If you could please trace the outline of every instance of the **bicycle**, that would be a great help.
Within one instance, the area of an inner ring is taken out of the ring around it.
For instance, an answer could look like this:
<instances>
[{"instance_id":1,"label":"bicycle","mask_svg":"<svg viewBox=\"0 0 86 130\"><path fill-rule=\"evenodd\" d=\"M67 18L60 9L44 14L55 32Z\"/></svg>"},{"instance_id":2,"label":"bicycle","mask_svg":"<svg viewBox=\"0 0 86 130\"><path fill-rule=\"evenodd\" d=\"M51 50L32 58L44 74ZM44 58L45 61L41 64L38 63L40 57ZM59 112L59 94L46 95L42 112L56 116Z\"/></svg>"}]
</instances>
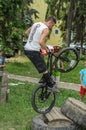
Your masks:
<instances>
[{"instance_id":1,"label":"bicycle","mask_svg":"<svg viewBox=\"0 0 86 130\"><path fill-rule=\"evenodd\" d=\"M52 67L54 63L56 69L61 72L64 73L72 71L77 65L79 61L79 57L76 49L68 47L61 50L58 50L60 49L56 46L53 47L53 52L51 49L48 55L47 62L47 66L50 73L52 76L53 67ZM32 104L33 109L37 112L41 114L45 114L49 112L53 107L55 105L56 97L56 92L52 91L49 91L46 83L41 83L43 84L39 84L34 90L32 94L31 102ZM58 62L60 62L60 65L58 65Z\"/></svg>"}]
</instances>

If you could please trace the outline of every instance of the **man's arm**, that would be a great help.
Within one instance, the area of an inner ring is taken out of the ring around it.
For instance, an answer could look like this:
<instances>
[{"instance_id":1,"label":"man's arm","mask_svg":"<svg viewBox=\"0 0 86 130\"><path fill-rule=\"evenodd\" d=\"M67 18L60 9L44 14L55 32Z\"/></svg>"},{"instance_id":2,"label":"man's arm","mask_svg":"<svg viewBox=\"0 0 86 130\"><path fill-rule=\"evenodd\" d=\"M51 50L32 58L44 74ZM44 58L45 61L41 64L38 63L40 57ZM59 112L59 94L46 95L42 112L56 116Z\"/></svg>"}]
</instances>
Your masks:
<instances>
[{"instance_id":1,"label":"man's arm","mask_svg":"<svg viewBox=\"0 0 86 130\"><path fill-rule=\"evenodd\" d=\"M40 44L42 49L46 50L48 53L48 47L47 49L45 41L47 37L49 34L49 30L48 29L44 29L42 33L41 37L39 41L39 45Z\"/></svg>"}]
</instances>

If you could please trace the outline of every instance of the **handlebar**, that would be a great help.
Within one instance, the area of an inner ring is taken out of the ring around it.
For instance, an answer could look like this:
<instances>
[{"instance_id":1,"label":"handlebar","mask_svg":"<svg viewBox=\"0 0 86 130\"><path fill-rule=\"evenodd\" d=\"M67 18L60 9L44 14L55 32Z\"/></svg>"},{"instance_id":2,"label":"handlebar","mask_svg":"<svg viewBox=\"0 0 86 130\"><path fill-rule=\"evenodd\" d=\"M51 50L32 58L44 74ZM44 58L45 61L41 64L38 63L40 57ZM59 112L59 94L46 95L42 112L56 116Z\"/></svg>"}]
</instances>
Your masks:
<instances>
[{"instance_id":1,"label":"handlebar","mask_svg":"<svg viewBox=\"0 0 86 130\"><path fill-rule=\"evenodd\" d=\"M61 47L57 46L55 46L47 45L47 47L49 51L49 52L58 53L60 51ZM46 52L46 50L42 49L41 51L42 55L46 56L47 54L48 56L48 52Z\"/></svg>"}]
</instances>

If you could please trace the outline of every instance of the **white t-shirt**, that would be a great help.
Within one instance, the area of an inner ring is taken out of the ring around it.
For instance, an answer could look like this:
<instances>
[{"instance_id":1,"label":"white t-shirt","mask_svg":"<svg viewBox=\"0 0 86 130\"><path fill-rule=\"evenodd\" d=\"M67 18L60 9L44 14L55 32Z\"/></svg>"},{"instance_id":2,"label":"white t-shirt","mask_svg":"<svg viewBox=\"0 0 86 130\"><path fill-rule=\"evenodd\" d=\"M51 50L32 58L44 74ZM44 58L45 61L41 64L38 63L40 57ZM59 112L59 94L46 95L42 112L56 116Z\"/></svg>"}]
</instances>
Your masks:
<instances>
[{"instance_id":1,"label":"white t-shirt","mask_svg":"<svg viewBox=\"0 0 86 130\"><path fill-rule=\"evenodd\" d=\"M24 47L26 51L27 50L40 51L41 47L39 43L39 40L43 30L45 29L49 29L48 28L45 24L41 22L38 22L32 25L34 26L31 27L31 31L28 38L27 42Z\"/></svg>"}]
</instances>

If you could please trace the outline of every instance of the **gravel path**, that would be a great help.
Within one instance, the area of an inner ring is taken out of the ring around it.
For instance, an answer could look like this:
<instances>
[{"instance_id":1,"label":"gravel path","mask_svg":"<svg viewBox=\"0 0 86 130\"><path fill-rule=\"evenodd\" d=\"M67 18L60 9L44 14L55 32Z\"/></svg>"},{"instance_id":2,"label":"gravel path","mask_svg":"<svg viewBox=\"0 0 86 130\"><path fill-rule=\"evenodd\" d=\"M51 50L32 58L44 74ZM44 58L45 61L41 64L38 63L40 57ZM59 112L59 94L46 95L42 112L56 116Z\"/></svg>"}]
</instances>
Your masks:
<instances>
[{"instance_id":1,"label":"gravel path","mask_svg":"<svg viewBox=\"0 0 86 130\"><path fill-rule=\"evenodd\" d=\"M13 79L23 81L27 81L33 83L38 83L39 79L40 78L35 78L23 76L16 75L10 74L8 74L8 78L11 79ZM77 84L65 82L59 82L59 86L58 84L59 88L63 88L70 89L78 91L80 90L80 84Z\"/></svg>"}]
</instances>

